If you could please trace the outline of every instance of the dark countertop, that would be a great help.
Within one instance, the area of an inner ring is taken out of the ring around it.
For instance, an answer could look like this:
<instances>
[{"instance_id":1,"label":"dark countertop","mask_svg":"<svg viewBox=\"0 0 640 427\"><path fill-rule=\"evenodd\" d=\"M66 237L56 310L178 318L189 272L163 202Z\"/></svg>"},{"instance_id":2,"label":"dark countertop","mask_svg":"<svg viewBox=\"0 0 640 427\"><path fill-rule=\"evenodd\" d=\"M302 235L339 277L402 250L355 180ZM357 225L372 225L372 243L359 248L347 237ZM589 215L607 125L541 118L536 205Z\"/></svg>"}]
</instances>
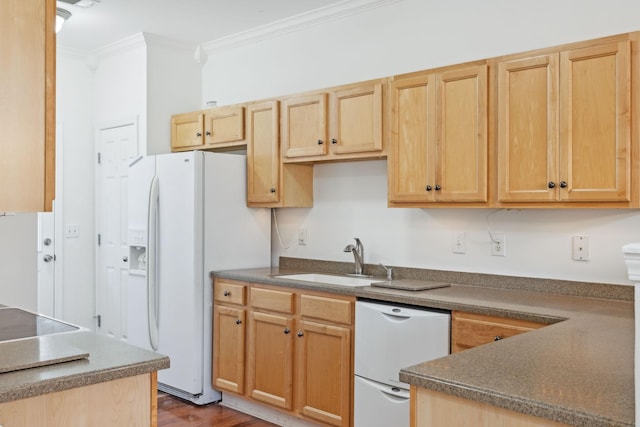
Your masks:
<instances>
[{"instance_id":1,"label":"dark countertop","mask_svg":"<svg viewBox=\"0 0 640 427\"><path fill-rule=\"evenodd\" d=\"M350 287L276 278L272 276L309 272L328 272L329 266L311 262L289 262L287 267L215 272L214 277L327 292L383 301L449 310L456 310L540 322L550 325L537 330L438 359L402 369L399 379L413 385L576 426L598 425L617 426L634 426L634 311L631 287L615 285L566 282L567 295L562 294L565 283L561 281L500 276L494 280L506 283L492 287L486 284L487 275L474 275L470 273L432 274L426 270L422 279L439 281L454 278L468 282L475 280L484 285L458 284L453 281L451 287L422 291L405 291L374 287ZM616 299L597 298L575 294L609 296ZM421 274L412 268L410 276L414 279ZM345 273L338 267L335 273Z\"/></svg>"},{"instance_id":2,"label":"dark countertop","mask_svg":"<svg viewBox=\"0 0 640 427\"><path fill-rule=\"evenodd\" d=\"M169 358L117 340L86 331L76 331L0 343L0 355L9 357L36 349L68 348L81 350L89 354L89 358L40 367L36 367L0 374L0 403L89 385L142 374L164 369L169 367Z\"/></svg>"}]
</instances>

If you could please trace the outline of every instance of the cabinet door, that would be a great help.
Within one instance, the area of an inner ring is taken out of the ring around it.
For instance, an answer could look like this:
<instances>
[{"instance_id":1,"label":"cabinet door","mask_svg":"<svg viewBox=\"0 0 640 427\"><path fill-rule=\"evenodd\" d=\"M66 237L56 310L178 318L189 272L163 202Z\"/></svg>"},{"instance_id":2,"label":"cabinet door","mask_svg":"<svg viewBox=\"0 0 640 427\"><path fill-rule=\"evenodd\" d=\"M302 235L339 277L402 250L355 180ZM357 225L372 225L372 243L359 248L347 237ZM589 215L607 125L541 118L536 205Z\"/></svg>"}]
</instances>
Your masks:
<instances>
[{"instance_id":1,"label":"cabinet door","mask_svg":"<svg viewBox=\"0 0 640 427\"><path fill-rule=\"evenodd\" d=\"M560 154L560 179L568 185L560 190L560 199L567 201L629 201L630 194L630 41L614 43L561 53L560 88L560 115L561 131Z\"/></svg>"},{"instance_id":2,"label":"cabinet door","mask_svg":"<svg viewBox=\"0 0 640 427\"><path fill-rule=\"evenodd\" d=\"M293 319L289 316L276 315L259 312L250 311L250 324L248 349L249 353L247 371L248 378L249 396L256 400L289 410L292 410L293 368Z\"/></svg>"},{"instance_id":3,"label":"cabinet door","mask_svg":"<svg viewBox=\"0 0 640 427\"><path fill-rule=\"evenodd\" d=\"M278 202L280 193L279 189L280 169L279 138L279 113L277 100L259 104L249 105L247 109L247 201L258 203Z\"/></svg>"},{"instance_id":4,"label":"cabinet door","mask_svg":"<svg viewBox=\"0 0 640 427\"><path fill-rule=\"evenodd\" d=\"M433 157L427 154L433 151L435 146L435 74L423 74L423 75L391 81L391 130L390 147L388 157L388 197L390 202L433 201L433 183L435 179ZM431 191L427 191L427 183L431 183Z\"/></svg>"},{"instance_id":5,"label":"cabinet door","mask_svg":"<svg viewBox=\"0 0 640 427\"><path fill-rule=\"evenodd\" d=\"M328 424L338 426L350 426L351 394L353 376L351 369L351 331L347 328L335 326L331 326L309 321L300 321L300 334L296 337L298 349L297 392L300 412L306 417Z\"/></svg>"},{"instance_id":6,"label":"cabinet door","mask_svg":"<svg viewBox=\"0 0 640 427\"><path fill-rule=\"evenodd\" d=\"M331 151L336 154L340 154L382 151L382 84L374 84L334 92L331 96Z\"/></svg>"},{"instance_id":7,"label":"cabinet door","mask_svg":"<svg viewBox=\"0 0 640 427\"><path fill-rule=\"evenodd\" d=\"M559 184L558 179L558 111L558 54L503 62L498 64L498 200L502 202L531 201L551 201L557 198ZM558 185L549 189L550 181Z\"/></svg>"},{"instance_id":8,"label":"cabinet door","mask_svg":"<svg viewBox=\"0 0 640 427\"><path fill-rule=\"evenodd\" d=\"M544 325L537 323L514 319L460 312L453 312L452 319L452 353L454 353L523 333L539 328Z\"/></svg>"},{"instance_id":9,"label":"cabinet door","mask_svg":"<svg viewBox=\"0 0 640 427\"><path fill-rule=\"evenodd\" d=\"M0 82L0 96L2 107L0 122L0 211L27 212L51 211L55 187L55 72L56 42L54 29L56 6L54 0L3 0L0 4L0 51L2 55L2 78Z\"/></svg>"},{"instance_id":10,"label":"cabinet door","mask_svg":"<svg viewBox=\"0 0 640 427\"><path fill-rule=\"evenodd\" d=\"M200 147L204 144L203 132L203 127L204 115L200 112L173 115L171 121L171 144L172 150L182 150Z\"/></svg>"},{"instance_id":11,"label":"cabinet door","mask_svg":"<svg viewBox=\"0 0 640 427\"><path fill-rule=\"evenodd\" d=\"M204 134L205 138L204 143L208 145L212 144L217 145L245 140L244 139L244 107L238 106L232 107L222 107L204 111Z\"/></svg>"},{"instance_id":12,"label":"cabinet door","mask_svg":"<svg viewBox=\"0 0 640 427\"><path fill-rule=\"evenodd\" d=\"M487 113L488 108L487 87L487 66L484 64L437 74L436 78L437 90L437 142L435 156L436 176L434 186L437 202L487 202Z\"/></svg>"},{"instance_id":13,"label":"cabinet door","mask_svg":"<svg viewBox=\"0 0 640 427\"><path fill-rule=\"evenodd\" d=\"M322 155L327 154L327 125L326 94L320 94L286 99L282 103L282 144L283 156L289 158Z\"/></svg>"},{"instance_id":14,"label":"cabinet door","mask_svg":"<svg viewBox=\"0 0 640 427\"><path fill-rule=\"evenodd\" d=\"M230 307L214 304L213 321L213 384L215 388L242 394L244 390L245 346L245 309Z\"/></svg>"}]
</instances>

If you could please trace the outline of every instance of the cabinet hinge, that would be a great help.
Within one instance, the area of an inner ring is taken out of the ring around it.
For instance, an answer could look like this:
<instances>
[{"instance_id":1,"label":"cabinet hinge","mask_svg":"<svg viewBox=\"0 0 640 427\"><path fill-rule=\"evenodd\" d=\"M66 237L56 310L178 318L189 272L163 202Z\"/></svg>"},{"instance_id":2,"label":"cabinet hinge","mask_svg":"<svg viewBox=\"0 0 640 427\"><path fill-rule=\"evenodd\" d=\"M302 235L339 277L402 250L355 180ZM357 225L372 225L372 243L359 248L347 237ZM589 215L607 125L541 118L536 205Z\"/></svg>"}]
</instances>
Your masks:
<instances>
[{"instance_id":1,"label":"cabinet hinge","mask_svg":"<svg viewBox=\"0 0 640 427\"><path fill-rule=\"evenodd\" d=\"M101 315L99 314L93 317L97 319L97 327L100 328L101 326Z\"/></svg>"},{"instance_id":2,"label":"cabinet hinge","mask_svg":"<svg viewBox=\"0 0 640 427\"><path fill-rule=\"evenodd\" d=\"M97 236L97 243L99 247L101 244L101 235L100 232Z\"/></svg>"},{"instance_id":3,"label":"cabinet hinge","mask_svg":"<svg viewBox=\"0 0 640 427\"><path fill-rule=\"evenodd\" d=\"M99 151L97 154L97 163L100 164L101 164L101 154Z\"/></svg>"}]
</instances>

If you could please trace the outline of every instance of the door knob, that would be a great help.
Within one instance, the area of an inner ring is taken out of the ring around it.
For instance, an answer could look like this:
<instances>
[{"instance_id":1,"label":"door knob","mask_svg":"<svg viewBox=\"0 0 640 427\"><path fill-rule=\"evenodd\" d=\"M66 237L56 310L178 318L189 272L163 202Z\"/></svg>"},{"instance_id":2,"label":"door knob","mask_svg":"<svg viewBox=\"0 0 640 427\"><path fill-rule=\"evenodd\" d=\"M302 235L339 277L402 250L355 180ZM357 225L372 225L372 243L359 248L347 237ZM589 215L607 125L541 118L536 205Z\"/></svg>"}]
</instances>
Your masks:
<instances>
[{"instance_id":1,"label":"door knob","mask_svg":"<svg viewBox=\"0 0 640 427\"><path fill-rule=\"evenodd\" d=\"M48 263L55 260L55 257L51 255L47 254L43 256L43 260Z\"/></svg>"},{"instance_id":2,"label":"door knob","mask_svg":"<svg viewBox=\"0 0 640 427\"><path fill-rule=\"evenodd\" d=\"M44 245L47 246L51 245L52 241L50 238L45 238L43 242Z\"/></svg>"}]
</instances>

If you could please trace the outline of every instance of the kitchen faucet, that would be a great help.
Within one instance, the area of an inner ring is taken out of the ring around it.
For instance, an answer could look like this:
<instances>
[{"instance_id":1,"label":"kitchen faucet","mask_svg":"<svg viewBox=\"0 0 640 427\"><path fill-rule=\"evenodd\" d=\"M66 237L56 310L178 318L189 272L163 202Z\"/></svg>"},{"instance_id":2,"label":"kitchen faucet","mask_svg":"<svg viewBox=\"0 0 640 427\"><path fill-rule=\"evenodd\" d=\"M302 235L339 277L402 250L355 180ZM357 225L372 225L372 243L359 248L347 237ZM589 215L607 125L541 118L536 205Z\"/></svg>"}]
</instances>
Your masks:
<instances>
[{"instance_id":1,"label":"kitchen faucet","mask_svg":"<svg viewBox=\"0 0 640 427\"><path fill-rule=\"evenodd\" d=\"M354 238L356 245L349 244L344 248L344 252L350 252L353 254L355 262L355 275L362 275L363 273L364 262L363 256L364 258L363 251L364 251L363 246L359 238Z\"/></svg>"}]
</instances>

